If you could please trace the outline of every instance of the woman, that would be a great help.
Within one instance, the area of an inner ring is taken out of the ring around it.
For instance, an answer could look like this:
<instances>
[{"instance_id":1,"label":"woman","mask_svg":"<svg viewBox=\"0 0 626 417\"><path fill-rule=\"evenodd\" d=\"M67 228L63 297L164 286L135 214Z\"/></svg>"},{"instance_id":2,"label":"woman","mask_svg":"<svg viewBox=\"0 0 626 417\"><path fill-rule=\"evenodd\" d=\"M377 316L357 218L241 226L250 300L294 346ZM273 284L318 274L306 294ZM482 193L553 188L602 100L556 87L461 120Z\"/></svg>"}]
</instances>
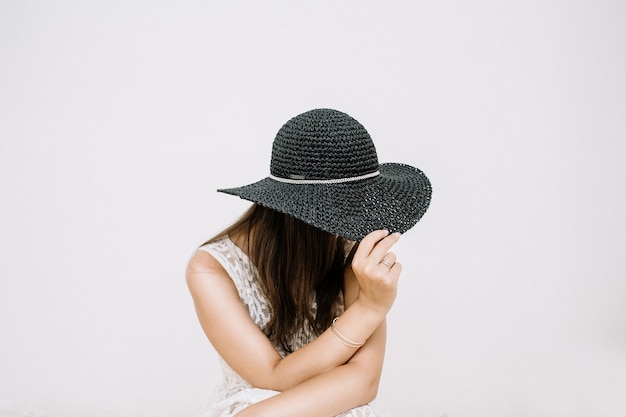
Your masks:
<instances>
[{"instance_id":1,"label":"woman","mask_svg":"<svg viewBox=\"0 0 626 417\"><path fill-rule=\"evenodd\" d=\"M430 205L431 183L419 169L403 164L379 164L374 144L363 126L347 114L332 109L315 109L292 118L279 130L273 143L270 176L253 184L219 191L238 196L254 203L241 219L198 249L189 262L186 278L202 328L220 356L224 374L214 402L201 416L239 417L260 416L381 416L373 404L382 370L385 345L385 318L394 301L401 267L391 249L401 235L417 223Z\"/></svg>"}]
</instances>

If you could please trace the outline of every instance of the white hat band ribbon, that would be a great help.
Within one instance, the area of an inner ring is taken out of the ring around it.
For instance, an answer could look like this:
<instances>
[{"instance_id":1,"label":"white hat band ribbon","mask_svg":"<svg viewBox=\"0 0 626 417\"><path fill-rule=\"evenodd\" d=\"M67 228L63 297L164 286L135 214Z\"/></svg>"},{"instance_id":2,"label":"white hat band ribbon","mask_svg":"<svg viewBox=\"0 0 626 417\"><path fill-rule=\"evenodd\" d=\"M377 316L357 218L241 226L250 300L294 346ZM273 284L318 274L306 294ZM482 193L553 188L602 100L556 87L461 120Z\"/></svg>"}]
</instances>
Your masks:
<instances>
[{"instance_id":1,"label":"white hat band ribbon","mask_svg":"<svg viewBox=\"0 0 626 417\"><path fill-rule=\"evenodd\" d=\"M292 184L331 184L344 183L351 182L374 177L380 175L380 171L376 171L371 173L359 176L353 177L334 179L309 179L287 178L276 177L276 176L270 174L269 177L274 180L280 182Z\"/></svg>"}]
</instances>

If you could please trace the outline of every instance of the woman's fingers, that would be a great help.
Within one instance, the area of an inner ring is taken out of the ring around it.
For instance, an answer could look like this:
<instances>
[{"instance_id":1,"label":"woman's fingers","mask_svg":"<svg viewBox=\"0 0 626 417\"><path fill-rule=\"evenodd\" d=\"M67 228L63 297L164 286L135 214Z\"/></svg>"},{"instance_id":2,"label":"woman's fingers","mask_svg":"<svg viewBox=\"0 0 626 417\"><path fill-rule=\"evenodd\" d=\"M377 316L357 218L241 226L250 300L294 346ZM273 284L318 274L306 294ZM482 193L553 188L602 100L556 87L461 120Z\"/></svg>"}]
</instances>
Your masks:
<instances>
[{"instance_id":1,"label":"woman's fingers","mask_svg":"<svg viewBox=\"0 0 626 417\"><path fill-rule=\"evenodd\" d=\"M377 244L386 237L389 236L389 232L386 230L377 230L370 233L363 238L360 243L358 252L361 252L364 256L368 256Z\"/></svg>"},{"instance_id":2,"label":"woman's fingers","mask_svg":"<svg viewBox=\"0 0 626 417\"><path fill-rule=\"evenodd\" d=\"M375 309L383 311L388 311L394 301L397 289L397 283L402 267L397 261L395 253L389 251L398 240L401 234L390 234L386 231L380 230L369 234L361 241L352 261L352 267L360 287L359 297Z\"/></svg>"},{"instance_id":3,"label":"woman's fingers","mask_svg":"<svg viewBox=\"0 0 626 417\"><path fill-rule=\"evenodd\" d=\"M365 259L370 259L378 263L383 259L394 244L400 239L400 233L389 234L384 230L378 230L367 235L361 242L355 254L355 259L360 258L358 262L365 262Z\"/></svg>"},{"instance_id":4,"label":"woman's fingers","mask_svg":"<svg viewBox=\"0 0 626 417\"><path fill-rule=\"evenodd\" d=\"M379 265L386 266L390 272L396 261L396 255L392 252L388 252L388 253L384 255L383 259L380 261Z\"/></svg>"},{"instance_id":5,"label":"woman's fingers","mask_svg":"<svg viewBox=\"0 0 626 417\"><path fill-rule=\"evenodd\" d=\"M369 256L374 259L382 260L391 248L391 247L397 243L400 238L400 233L396 233L389 235L377 243L372 250Z\"/></svg>"}]
</instances>

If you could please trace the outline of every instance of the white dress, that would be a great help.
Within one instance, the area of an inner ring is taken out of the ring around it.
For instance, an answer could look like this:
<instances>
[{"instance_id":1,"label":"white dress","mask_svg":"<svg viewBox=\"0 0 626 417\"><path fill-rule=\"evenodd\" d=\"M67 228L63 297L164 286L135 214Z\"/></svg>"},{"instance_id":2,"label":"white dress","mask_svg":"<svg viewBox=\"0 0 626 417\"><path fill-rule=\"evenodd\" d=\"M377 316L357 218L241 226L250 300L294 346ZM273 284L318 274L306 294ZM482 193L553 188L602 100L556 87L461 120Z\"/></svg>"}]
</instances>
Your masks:
<instances>
[{"instance_id":1,"label":"white dress","mask_svg":"<svg viewBox=\"0 0 626 417\"><path fill-rule=\"evenodd\" d=\"M258 284L256 269L246 254L228 238L224 238L218 241L202 246L199 250L205 251L212 255L224 268L230 276L236 287L240 298L246 307L252 319L259 328L263 329L269 321L270 313L267 301ZM278 394L277 391L255 388L240 376L220 357L219 361L222 368L222 379L215 392L212 400L197 417L231 417L248 406ZM384 417L379 405L371 403L342 413L337 417ZM296 349L301 347L312 341L316 337L307 329L303 329L293 338L292 345ZM277 346L277 351L284 357L287 353Z\"/></svg>"}]
</instances>

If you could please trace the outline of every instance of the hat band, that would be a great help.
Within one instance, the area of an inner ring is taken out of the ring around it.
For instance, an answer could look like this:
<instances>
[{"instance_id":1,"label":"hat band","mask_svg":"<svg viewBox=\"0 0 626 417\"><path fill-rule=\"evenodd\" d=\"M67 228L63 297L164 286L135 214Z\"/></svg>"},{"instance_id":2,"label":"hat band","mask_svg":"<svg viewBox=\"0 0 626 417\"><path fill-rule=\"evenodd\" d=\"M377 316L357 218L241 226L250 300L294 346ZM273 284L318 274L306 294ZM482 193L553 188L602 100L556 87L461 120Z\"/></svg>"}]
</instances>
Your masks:
<instances>
[{"instance_id":1,"label":"hat band","mask_svg":"<svg viewBox=\"0 0 626 417\"><path fill-rule=\"evenodd\" d=\"M268 177L274 180L280 182L292 184L333 184L351 182L374 177L380 175L380 173L377 169L377 171L367 174L359 176L353 177L334 179L293 179L287 178L277 177L271 174Z\"/></svg>"}]
</instances>

